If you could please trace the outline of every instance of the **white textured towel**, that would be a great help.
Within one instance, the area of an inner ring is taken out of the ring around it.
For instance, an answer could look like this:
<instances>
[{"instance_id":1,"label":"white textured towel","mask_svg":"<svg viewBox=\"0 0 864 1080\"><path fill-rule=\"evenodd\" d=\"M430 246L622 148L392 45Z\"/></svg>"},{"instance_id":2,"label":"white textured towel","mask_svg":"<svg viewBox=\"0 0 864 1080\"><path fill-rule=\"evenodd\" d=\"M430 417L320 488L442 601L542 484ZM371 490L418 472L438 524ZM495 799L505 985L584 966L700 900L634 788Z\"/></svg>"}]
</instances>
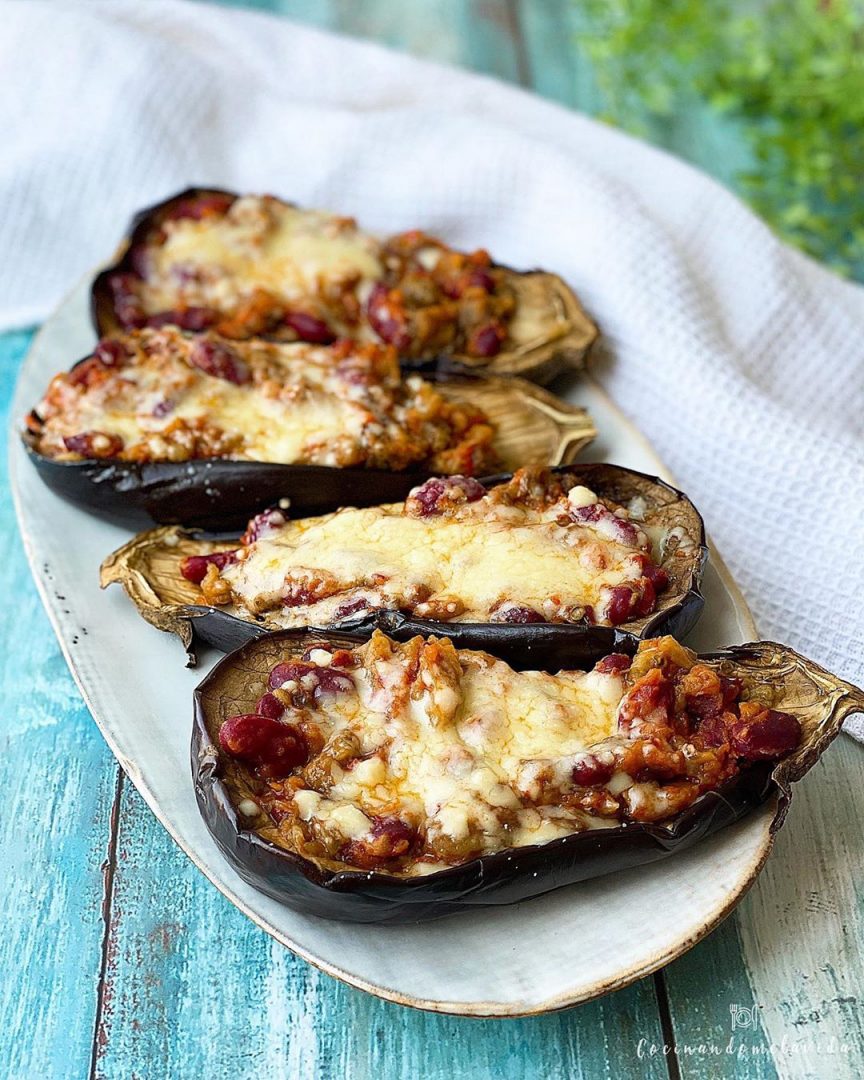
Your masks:
<instances>
[{"instance_id":1,"label":"white textured towel","mask_svg":"<svg viewBox=\"0 0 864 1080\"><path fill-rule=\"evenodd\" d=\"M282 194L303 204L352 212L370 229L389 231L419 225L457 245L488 246L503 262L556 269L572 283L603 328L608 354L598 374L618 403L634 418L699 506L753 609L761 632L794 645L852 681L864 682L864 291L843 282L786 247L726 190L692 168L611 129L513 88L260 15L181 2L42 2L5 0L0 55L6 93L0 98L0 327L41 320L77 278L110 252L131 212L193 182Z\"/></svg>"}]
</instances>

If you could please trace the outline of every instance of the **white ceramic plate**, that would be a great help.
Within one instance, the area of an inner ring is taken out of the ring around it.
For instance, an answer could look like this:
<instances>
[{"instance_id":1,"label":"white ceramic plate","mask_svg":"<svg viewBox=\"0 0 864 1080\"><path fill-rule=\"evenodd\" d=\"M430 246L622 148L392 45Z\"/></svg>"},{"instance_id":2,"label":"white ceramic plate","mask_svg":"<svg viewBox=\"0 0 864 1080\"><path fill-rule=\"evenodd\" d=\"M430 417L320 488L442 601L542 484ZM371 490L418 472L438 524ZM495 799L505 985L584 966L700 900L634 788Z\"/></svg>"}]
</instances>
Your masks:
<instances>
[{"instance_id":1,"label":"white ceramic plate","mask_svg":"<svg viewBox=\"0 0 864 1080\"><path fill-rule=\"evenodd\" d=\"M381 928L327 922L292 912L245 884L222 858L198 814L188 768L192 691L214 656L204 656L198 670L187 670L179 641L146 625L118 587L102 593L97 584L99 563L129 535L58 499L41 483L19 444L16 422L11 433L11 475L18 516L31 568L68 664L103 735L133 783L177 843L219 890L273 937L328 973L384 998L430 1010L478 1016L514 1016L567 1007L620 987L666 964L708 933L734 906L752 882L769 851L770 805L693 849L660 863L574 886L523 904L453 917L421 926ZM21 418L39 398L51 376L88 352L94 340L87 315L86 288L82 285L51 317L36 339L18 380L12 416ZM705 582L706 614L689 643L699 650L752 639L757 635L745 603L714 552ZM602 435L591 456L663 475L664 469L646 442L590 380L585 379L572 395L592 412Z\"/></svg>"}]
</instances>

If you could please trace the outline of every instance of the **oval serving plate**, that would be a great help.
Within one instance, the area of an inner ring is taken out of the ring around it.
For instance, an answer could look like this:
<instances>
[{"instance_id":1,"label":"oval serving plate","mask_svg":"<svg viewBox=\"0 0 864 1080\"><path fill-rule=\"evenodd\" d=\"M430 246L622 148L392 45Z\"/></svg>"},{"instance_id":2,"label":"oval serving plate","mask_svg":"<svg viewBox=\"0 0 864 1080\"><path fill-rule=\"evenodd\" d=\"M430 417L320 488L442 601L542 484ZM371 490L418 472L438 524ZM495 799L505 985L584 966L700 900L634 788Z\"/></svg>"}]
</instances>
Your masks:
<instances>
[{"instance_id":1,"label":"oval serving plate","mask_svg":"<svg viewBox=\"0 0 864 1080\"><path fill-rule=\"evenodd\" d=\"M756 877L770 850L774 801L673 860L570 887L526 903L419 926L379 927L333 923L293 912L247 885L223 859L198 813L187 761L193 690L202 676L177 664L176 643L166 635L152 634L119 591L99 591L98 562L127 539L129 534L55 497L36 477L18 437L19 421L55 370L91 345L85 285L66 300L41 330L21 371L12 411L10 468L17 513L33 574L67 662L109 746L158 819L203 873L239 908L276 939L329 974L386 999L428 1010L475 1016L519 1016L568 1007L626 985L676 958L712 930L736 905ZM703 619L687 643L700 651L757 637L749 610L714 551L702 585L710 618ZM593 456L664 476L665 471L641 435L623 418L596 384L584 379L573 393L574 400L590 409L602 434Z\"/></svg>"}]
</instances>

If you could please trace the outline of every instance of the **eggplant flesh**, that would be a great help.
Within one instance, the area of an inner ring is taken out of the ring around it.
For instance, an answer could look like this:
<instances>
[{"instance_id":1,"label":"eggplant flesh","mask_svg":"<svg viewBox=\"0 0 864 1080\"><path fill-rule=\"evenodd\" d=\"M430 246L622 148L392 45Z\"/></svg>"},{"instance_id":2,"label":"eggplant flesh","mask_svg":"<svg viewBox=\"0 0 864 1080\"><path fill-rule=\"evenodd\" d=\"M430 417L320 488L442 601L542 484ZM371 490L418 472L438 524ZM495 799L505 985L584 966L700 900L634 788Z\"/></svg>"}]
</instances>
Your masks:
<instances>
[{"instance_id":1,"label":"eggplant flesh","mask_svg":"<svg viewBox=\"0 0 864 1080\"><path fill-rule=\"evenodd\" d=\"M201 814L224 856L249 884L298 911L330 919L391 924L426 921L453 914L526 900L568 885L659 860L688 849L773 797L772 836L783 823L791 798L791 784L805 774L838 733L847 714L864 711L864 693L786 647L772 642L748 643L699 656L701 660L721 663L724 673L742 678L747 692L764 688L774 707L795 714L802 727L801 746L779 763L757 762L716 791L705 793L684 811L664 823L633 823L566 836L544 844L499 851L422 877L401 878L376 872L334 871L271 843L243 826L224 779L224 762L215 739L220 725L252 691L243 688L261 680L277 661L321 642L348 648L368 639L369 633L304 629L279 632L251 642L221 660L195 690L191 761L196 797ZM492 645L483 632L466 626L458 645L492 652L518 669L557 670L590 666L606 654L607 649L586 647L575 657L564 640L550 637L521 652L517 647L505 654ZM617 631L615 650L633 655L640 639Z\"/></svg>"},{"instance_id":2,"label":"eggplant flesh","mask_svg":"<svg viewBox=\"0 0 864 1080\"><path fill-rule=\"evenodd\" d=\"M660 563L670 576L670 587L658 597L657 608L650 615L625 623L620 627L546 623L526 624L443 622L417 618L396 610L379 610L339 623L340 627L365 634L377 628L401 641L420 633L450 637L457 647L474 647L466 642L483 641L481 646L512 663L511 657L557 648L562 656L604 655L616 650L618 642L633 634L639 639L668 633L681 638L695 625L705 604L700 589L707 553L703 520L687 496L659 478L605 463L553 467L552 473L567 473L599 495L622 505L637 496L643 499L654 522L681 531L686 542L685 555L667 550ZM164 528L142 533L106 558L101 567L100 585L121 584L144 619L158 628L178 635L186 649L189 666L196 664L196 646L202 643L226 652L279 627L264 616L247 618L199 603L199 590L180 576L180 563L184 557L237 547L238 540L209 540L177 528ZM483 479L486 486L508 481L512 473Z\"/></svg>"},{"instance_id":3,"label":"eggplant flesh","mask_svg":"<svg viewBox=\"0 0 864 1080\"><path fill-rule=\"evenodd\" d=\"M281 502L296 517L312 516L347 505L366 506L404 499L411 489L433 475L423 465L402 471L290 464L217 458L147 463L107 459L75 461L57 460L39 453L35 445L40 416L31 412L27 431L22 436L25 450L44 483L59 496L99 516L137 530L152 524L181 524L213 531L241 529L255 513ZM492 446L506 469L526 464L566 464L596 437L596 429L588 413L521 379L505 379L452 372L434 372L425 376L448 400L469 402L485 411L497 430Z\"/></svg>"},{"instance_id":4,"label":"eggplant flesh","mask_svg":"<svg viewBox=\"0 0 864 1080\"><path fill-rule=\"evenodd\" d=\"M508 348L489 358L471 357L456 353L430 356L420 361L407 361L410 367L437 366L487 372L504 376L521 376L543 384L547 383L564 369L582 369L598 336L598 328L585 312L575 294L559 276L540 270L518 271L499 265L507 274L508 283L517 295L517 302L528 310L539 309L543 314L544 329L538 333L535 329L509 344ZM139 212L135 215L112 263L95 278L91 291L91 315L94 327L101 337L122 332L115 310L110 285L110 277L117 272L135 272L135 252L179 203L210 195L237 197L236 193L210 187L191 187Z\"/></svg>"}]
</instances>

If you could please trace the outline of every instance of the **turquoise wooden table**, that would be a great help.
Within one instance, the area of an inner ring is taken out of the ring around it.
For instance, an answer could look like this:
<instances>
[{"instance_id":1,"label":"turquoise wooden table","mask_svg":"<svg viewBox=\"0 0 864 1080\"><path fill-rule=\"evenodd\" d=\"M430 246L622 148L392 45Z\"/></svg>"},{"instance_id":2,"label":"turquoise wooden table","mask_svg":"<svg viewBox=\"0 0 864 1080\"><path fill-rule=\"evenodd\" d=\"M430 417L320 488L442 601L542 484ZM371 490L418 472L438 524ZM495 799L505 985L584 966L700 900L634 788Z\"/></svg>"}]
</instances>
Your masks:
<instances>
[{"instance_id":1,"label":"turquoise wooden table","mask_svg":"<svg viewBox=\"0 0 864 1080\"><path fill-rule=\"evenodd\" d=\"M341 985L275 944L219 895L175 847L118 768L91 720L60 655L28 573L6 483L0 493L3 715L0 787L5 793L0 821L0 864L8 896L0 952L0 1074L11 1078L80 1077L361 1077L390 1078L649 1077L858 1077L864 1074L864 1026L861 1021L864 887L860 822L864 817L864 749L843 737L803 785L768 866L737 912L712 935L663 971L613 995L565 1013L514 1021L478 1021L412 1012ZM591 82L574 63L567 30L573 6L556 0L396 2L248 3L494 74L591 110ZM0 336L2 400L7 402L31 333Z\"/></svg>"}]
</instances>

